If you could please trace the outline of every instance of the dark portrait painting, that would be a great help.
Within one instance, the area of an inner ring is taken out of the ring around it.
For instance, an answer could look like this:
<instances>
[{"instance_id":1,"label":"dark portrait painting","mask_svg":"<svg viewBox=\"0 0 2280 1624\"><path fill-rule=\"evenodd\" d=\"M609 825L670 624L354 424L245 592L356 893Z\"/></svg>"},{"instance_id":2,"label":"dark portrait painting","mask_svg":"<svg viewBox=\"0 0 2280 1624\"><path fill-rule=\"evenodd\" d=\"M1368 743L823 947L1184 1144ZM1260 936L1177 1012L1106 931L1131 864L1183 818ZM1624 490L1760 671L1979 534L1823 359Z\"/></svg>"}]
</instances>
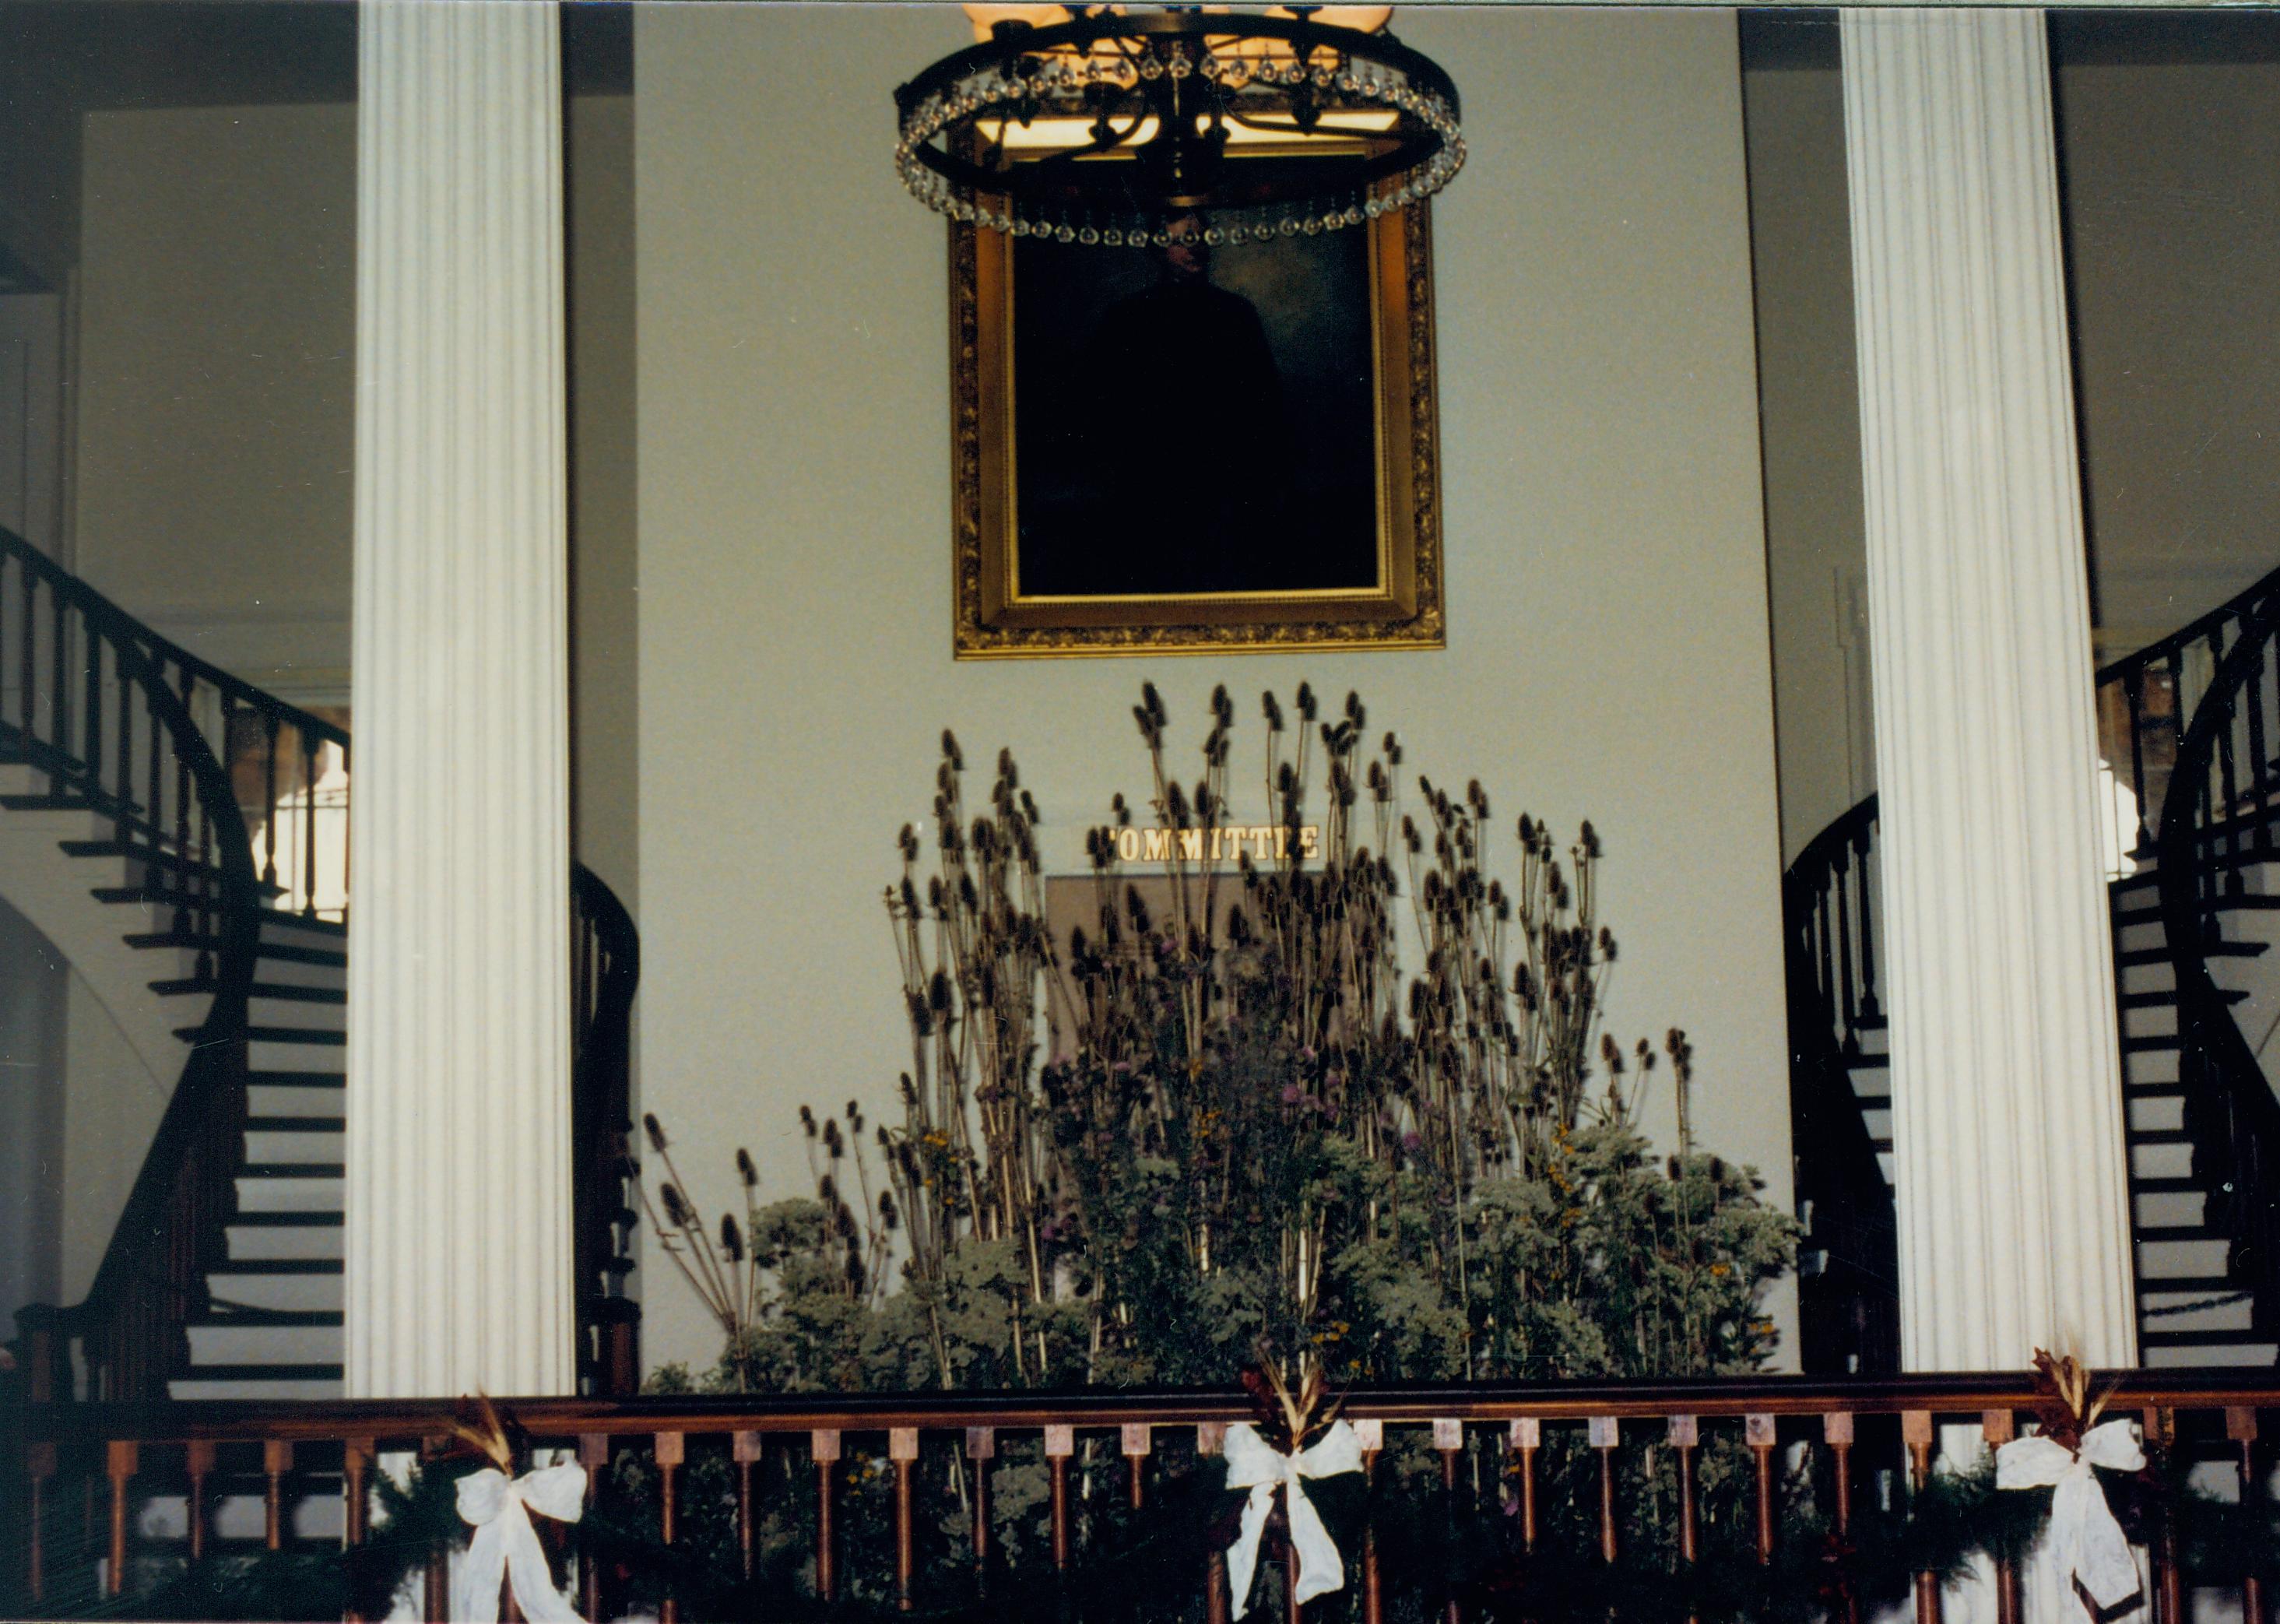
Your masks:
<instances>
[{"instance_id":1,"label":"dark portrait painting","mask_svg":"<svg viewBox=\"0 0 2280 1624\"><path fill-rule=\"evenodd\" d=\"M1164 248L1111 249L1030 239L1014 244L1014 418L1019 449L1014 576L1022 596L1168 595L1372 589L1380 582L1367 238L1357 229L1230 246L1209 244L1191 215Z\"/></svg>"},{"instance_id":2,"label":"dark portrait painting","mask_svg":"<svg viewBox=\"0 0 2280 1624\"><path fill-rule=\"evenodd\" d=\"M954 650L960 658L1306 647L1440 647L1444 627L1427 204L1418 204L1345 228L1231 242L1198 214L1167 221L1165 242L1118 247L952 225Z\"/></svg>"}]
</instances>

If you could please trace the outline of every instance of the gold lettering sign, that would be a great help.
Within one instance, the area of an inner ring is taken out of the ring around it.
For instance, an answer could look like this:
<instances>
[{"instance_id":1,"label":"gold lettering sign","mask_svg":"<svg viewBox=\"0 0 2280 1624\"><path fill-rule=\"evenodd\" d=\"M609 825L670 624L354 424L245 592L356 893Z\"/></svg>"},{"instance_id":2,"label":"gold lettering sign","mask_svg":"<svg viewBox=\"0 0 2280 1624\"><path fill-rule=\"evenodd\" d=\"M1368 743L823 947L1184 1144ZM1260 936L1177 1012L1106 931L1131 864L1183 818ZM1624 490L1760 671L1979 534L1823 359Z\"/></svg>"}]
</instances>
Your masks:
<instances>
[{"instance_id":1,"label":"gold lettering sign","mask_svg":"<svg viewBox=\"0 0 2280 1624\"><path fill-rule=\"evenodd\" d=\"M1162 828L1110 827L1103 831L1104 840L1123 862L1156 863L1218 861L1232 863L1246 856L1259 862L1287 860L1290 854L1292 830L1285 825L1266 826L1218 826L1208 829L1167 830ZM1320 826L1306 825L1297 827L1297 856L1302 860L1313 859L1319 852Z\"/></svg>"}]
</instances>

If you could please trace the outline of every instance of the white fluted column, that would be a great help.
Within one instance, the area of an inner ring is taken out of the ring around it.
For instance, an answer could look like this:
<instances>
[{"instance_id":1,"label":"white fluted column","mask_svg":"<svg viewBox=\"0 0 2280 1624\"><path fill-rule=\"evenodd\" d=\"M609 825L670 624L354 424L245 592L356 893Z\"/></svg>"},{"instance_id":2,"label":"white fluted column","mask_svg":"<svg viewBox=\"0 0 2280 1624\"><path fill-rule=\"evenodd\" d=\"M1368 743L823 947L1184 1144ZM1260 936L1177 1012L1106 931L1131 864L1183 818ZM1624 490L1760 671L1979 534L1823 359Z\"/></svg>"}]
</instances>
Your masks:
<instances>
[{"instance_id":1,"label":"white fluted column","mask_svg":"<svg viewBox=\"0 0 2280 1624\"><path fill-rule=\"evenodd\" d=\"M568 997L566 423L558 18L551 0L364 0L360 39L354 666L356 693L346 1205L347 1385L351 1396L534 1395L574 1391Z\"/></svg>"},{"instance_id":2,"label":"white fluted column","mask_svg":"<svg viewBox=\"0 0 2280 1624\"><path fill-rule=\"evenodd\" d=\"M2045 20L2037 10L1843 11L1840 14L1865 486L1905 1366L1913 1370L2024 1369L2035 1348L2068 1346L2105 1368L2137 1363L2115 1001L2095 802L2092 673Z\"/></svg>"}]
</instances>

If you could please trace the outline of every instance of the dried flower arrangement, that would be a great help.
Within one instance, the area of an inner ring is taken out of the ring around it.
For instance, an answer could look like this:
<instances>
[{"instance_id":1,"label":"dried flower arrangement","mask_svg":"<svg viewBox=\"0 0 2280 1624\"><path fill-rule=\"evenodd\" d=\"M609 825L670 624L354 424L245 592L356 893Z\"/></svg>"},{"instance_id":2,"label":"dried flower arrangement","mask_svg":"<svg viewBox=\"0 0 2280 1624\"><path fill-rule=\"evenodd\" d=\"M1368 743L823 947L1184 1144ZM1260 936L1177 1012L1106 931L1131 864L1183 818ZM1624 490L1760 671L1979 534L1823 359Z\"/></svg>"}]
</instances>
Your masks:
<instances>
[{"instance_id":1,"label":"dried flower arrangement","mask_svg":"<svg viewBox=\"0 0 2280 1624\"><path fill-rule=\"evenodd\" d=\"M1757 1200L1754 1174L1692 1143L1692 1052L1682 1031L1626 1050L1602 1029L1604 991L1618 944L1596 912L1600 841L1588 823L1565 851L1544 824L1520 817L1515 883L1490 875L1490 801L1477 780L1456 796L1420 777L1421 817L1400 807L1401 746L1389 733L1372 750L1360 699L1329 718L1303 685L1290 709L1266 694L1260 788L1283 840L1245 843L1232 812L1235 706L1217 689L1191 781L1174 769L1165 704L1151 685L1134 711L1152 781L1144 810L1117 797L1111 827L1090 835L1091 921L1062 942L1047 927L1037 807L1009 753L998 755L985 810L968 811L963 751L945 732L929 829L901 832L902 877L886 893L913 1045L897 1124L801 1113L817 1177L817 1197L762 1204L749 1157L737 1157L745 1211L712 1226L694 1206L658 1123L647 1123L665 1174L650 1214L659 1240L722 1326L728 1345L712 1382L743 1389L1217 1382L1264 1361L1295 1390L1369 1380L1742 1373L1761 1366L1772 1344L1758 1297L1792 1259L1793 1224ZM1120 860L1117 833L1138 820L1164 835L1169 904L1152 911ZM1642 1104L1665 1056L1677 1097L1680 1151L1659 1158L1639 1129ZM1413 935L1418 973L1404 979L1401 945Z\"/></svg>"}]
</instances>

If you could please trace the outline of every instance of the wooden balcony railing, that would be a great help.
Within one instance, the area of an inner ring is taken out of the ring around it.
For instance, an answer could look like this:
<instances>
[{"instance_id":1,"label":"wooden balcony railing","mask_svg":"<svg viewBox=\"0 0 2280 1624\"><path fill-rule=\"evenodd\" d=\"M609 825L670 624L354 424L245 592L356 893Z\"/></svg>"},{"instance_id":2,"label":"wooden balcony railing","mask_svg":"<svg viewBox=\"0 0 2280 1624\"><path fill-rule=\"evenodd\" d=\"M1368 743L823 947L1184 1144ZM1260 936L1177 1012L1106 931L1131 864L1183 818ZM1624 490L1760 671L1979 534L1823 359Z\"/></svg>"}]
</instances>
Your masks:
<instances>
[{"instance_id":1,"label":"wooden balcony railing","mask_svg":"<svg viewBox=\"0 0 2280 1624\"><path fill-rule=\"evenodd\" d=\"M910 1609L923 1561L953 1559L984 1575L1004 1562L989 1511L992 1472L1012 1456L1041 1459L1050 1474L1040 1539L1023 1560L1063 1569L1082 1560L1085 1523L1071 1486L1140 1511L1174 1474L1216 1485L1216 1452L1228 1424L1253 1418L1240 1393L1189 1390L1020 1394L501 1400L499 1408L529 1449L574 1450L603 1496L613 1457L643 1456L657 1542L673 1548L691 1504L681 1486L705 1455L714 1506L729 1506L748 1574L770 1496L792 1496L813 1548L804 1578L818 1604L844 1597L851 1585ZM1452 1517L1498 1510L1531 1551L1542 1528L1584 1531L1582 1560L1616 1564L1631 1547L1640 1443L1651 1443L1679 1486L1668 1560L1772 1563L1784 1532L1776 1498L1804 1473L1831 1534L1827 1559L1841 1571L1855 1507L1906 1495L1931 1472L1946 1427L1999 1443L2032 1416L2033 1382L2005 1374L1838 1381L1791 1377L1354 1390L1344 1400L1373 1481L1385 1451L1436 1451ZM437 1451L460 1405L430 1401L317 1403L23 1405L21 1590L34 1616L58 1587L115 1595L142 1550L140 1505L154 1493L187 1501L189 1553L204 1551L209 1479L235 1470L264 1497L268 1549L293 1543L291 1507L315 1485L347 1499L340 1521L350 1546L367 1538L374 1461L388 1451ZM2261 1428L2280 1407L2280 1377L2262 1371L2134 1371L2116 1379L2107 1413L2141 1419L2147 1440L2176 1458L2228 1462L2247 1499L2267 1495ZM1302 1614L1376 1623L1415 1610L1433 1575L1383 1571L1374 1532L1344 1549L1347 1586ZM1737 1523L1718 1544L1699 1537L1695 1459L1715 1445L1745 1466L1725 1492ZM887 1527L856 1543L883 1571L850 1572L846 1466L859 1461ZM1224 1560L1204 1541L1176 1616L1229 1617ZM2184 1624L2187 1582L2175 1550L2152 1549L2155 1618ZM576 1577L584 1617L614 1617L608 1564L588 1559ZM953 1489L975 1510L957 1552L928 1548L946 1537L930 1498ZM429 1563L426 1617L446 1616L440 1552ZM1914 1589L1918 1619L1940 1617L1940 1584L1927 1574ZM2265 1591L2253 1578L2240 1586L2245 1620L2267 1624ZM78 1573L66 1574L56 1529L74 1528ZM2016 1574L1998 1571L2007 1617L2016 1617ZM1435 1596L1434 1617L1462 1618L1461 1600ZM1840 1599L1827 1616L1859 1616Z\"/></svg>"}]
</instances>

